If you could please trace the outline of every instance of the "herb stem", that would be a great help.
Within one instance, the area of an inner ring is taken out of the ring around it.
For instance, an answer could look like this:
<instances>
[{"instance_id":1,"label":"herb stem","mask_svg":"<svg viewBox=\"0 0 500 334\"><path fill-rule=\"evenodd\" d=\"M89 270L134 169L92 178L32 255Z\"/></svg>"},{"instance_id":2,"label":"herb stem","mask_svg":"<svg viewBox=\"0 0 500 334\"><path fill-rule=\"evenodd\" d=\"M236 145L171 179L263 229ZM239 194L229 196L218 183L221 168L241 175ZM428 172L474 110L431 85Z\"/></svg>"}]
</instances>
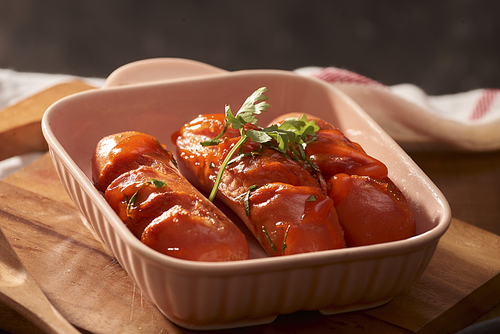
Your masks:
<instances>
[{"instance_id":1,"label":"herb stem","mask_svg":"<svg viewBox=\"0 0 500 334\"><path fill-rule=\"evenodd\" d=\"M212 202L215 198L216 194L217 193L219 184L220 184L223 173L232 157L237 150L247 141L248 137L246 134L241 136L241 137L235 145L230 151L223 162L220 168L213 188L208 199Z\"/></svg>"}]
</instances>

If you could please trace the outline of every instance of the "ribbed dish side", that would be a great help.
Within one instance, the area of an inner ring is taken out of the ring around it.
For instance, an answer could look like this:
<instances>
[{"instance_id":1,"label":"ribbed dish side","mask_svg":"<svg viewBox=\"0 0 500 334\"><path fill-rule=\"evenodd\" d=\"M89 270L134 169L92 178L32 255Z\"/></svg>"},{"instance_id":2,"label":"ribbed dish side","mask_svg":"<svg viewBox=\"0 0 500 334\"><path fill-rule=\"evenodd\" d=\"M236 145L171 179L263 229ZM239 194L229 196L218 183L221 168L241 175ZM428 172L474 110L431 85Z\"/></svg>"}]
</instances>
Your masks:
<instances>
[{"instance_id":1,"label":"ribbed dish side","mask_svg":"<svg viewBox=\"0 0 500 334\"><path fill-rule=\"evenodd\" d=\"M412 253L401 254L375 260L373 259L311 267L255 273L251 275L208 277L171 272L165 268L144 259L122 240L80 185L59 157L51 152L56 170L67 192L83 216L90 222L97 233L114 255L122 266L139 286L143 292L167 317L202 326L206 324L236 321L243 318L250 319L268 316L272 314L289 313L304 309L314 310L324 307L331 307L341 309L344 305L368 303L390 297L400 292L422 273L431 258L437 243Z\"/></svg>"}]
</instances>

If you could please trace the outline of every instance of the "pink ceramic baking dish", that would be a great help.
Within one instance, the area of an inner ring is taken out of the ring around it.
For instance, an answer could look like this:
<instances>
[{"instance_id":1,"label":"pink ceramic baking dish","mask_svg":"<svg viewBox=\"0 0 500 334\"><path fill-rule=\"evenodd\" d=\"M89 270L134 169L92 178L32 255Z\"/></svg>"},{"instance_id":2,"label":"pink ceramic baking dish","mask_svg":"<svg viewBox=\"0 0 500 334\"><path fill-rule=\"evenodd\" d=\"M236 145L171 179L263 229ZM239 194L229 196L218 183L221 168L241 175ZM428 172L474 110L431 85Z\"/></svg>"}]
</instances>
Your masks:
<instances>
[{"instance_id":1,"label":"pink ceramic baking dish","mask_svg":"<svg viewBox=\"0 0 500 334\"><path fill-rule=\"evenodd\" d=\"M451 223L450 207L440 191L393 140L362 110L345 95L323 82L285 71L269 70L251 70L228 72L205 64L187 60L166 58L135 62L118 69L108 79L103 88L73 95L57 102L48 109L43 118L42 127L56 169L65 188L84 218L106 245L148 298L174 323L190 329L216 329L246 326L272 322L277 315L303 310L320 310L324 315L371 308L386 303L416 280L426 268L441 237ZM171 150L176 151L170 139L172 133L201 113L223 112L225 104L229 104L236 110L253 91L266 85L271 109L260 116L259 124L265 124L280 114L288 112L304 112L316 115L336 125L352 140L361 144L368 153L383 161L389 168L390 176L408 198L416 218L418 235L406 240L376 245L272 258L264 256L257 246L252 246L251 260L220 263L206 263L176 259L156 252L143 244L131 234L91 183L91 156L98 141L104 136L122 131L135 130L154 135Z\"/></svg>"}]
</instances>

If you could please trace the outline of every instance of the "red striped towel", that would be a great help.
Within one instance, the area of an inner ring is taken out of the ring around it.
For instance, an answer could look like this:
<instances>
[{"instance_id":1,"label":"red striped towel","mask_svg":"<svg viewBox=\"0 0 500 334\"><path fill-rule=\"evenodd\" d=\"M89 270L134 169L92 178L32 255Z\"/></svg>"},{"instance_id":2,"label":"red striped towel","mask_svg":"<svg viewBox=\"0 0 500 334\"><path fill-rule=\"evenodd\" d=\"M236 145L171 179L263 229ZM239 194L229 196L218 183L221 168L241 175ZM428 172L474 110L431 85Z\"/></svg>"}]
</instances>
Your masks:
<instances>
[{"instance_id":1,"label":"red striped towel","mask_svg":"<svg viewBox=\"0 0 500 334\"><path fill-rule=\"evenodd\" d=\"M452 148L475 151L500 150L500 89L479 89L455 94L439 96L430 96L415 85L403 84L392 86L387 86L364 76L347 70L333 67L322 68L318 67L306 67L295 70L298 74L316 78L328 82L349 96L365 110L381 127L407 150L437 148Z\"/></svg>"}]
</instances>

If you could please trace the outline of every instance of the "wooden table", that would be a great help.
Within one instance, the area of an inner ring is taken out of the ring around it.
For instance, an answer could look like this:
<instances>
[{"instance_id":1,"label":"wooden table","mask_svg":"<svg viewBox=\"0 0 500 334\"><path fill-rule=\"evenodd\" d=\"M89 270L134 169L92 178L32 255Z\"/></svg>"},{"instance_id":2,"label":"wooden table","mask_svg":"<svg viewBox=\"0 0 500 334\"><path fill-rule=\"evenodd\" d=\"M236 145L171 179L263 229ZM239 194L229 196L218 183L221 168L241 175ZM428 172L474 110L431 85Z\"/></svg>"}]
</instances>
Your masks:
<instances>
[{"instance_id":1,"label":"wooden table","mask_svg":"<svg viewBox=\"0 0 500 334\"><path fill-rule=\"evenodd\" d=\"M445 194L451 205L454 219L450 228L443 237L429 266L420 279L386 305L365 311L323 317L317 312L301 312L279 316L273 324L223 331L227 333L275 333L331 332L340 333L452 333L472 323L500 316L500 175L500 152L479 153L419 151L409 153L413 158ZM55 307L83 333L192 333L171 323L145 298L106 248L82 222L73 204L62 188L49 157L45 155L33 164L0 182L0 226L27 268ZM56 86L0 112L0 159L24 152L46 148L39 127L41 116L49 104L66 95L91 88L80 82L72 82ZM37 333L37 329L14 311L0 304L0 329L15 333Z\"/></svg>"}]
</instances>

